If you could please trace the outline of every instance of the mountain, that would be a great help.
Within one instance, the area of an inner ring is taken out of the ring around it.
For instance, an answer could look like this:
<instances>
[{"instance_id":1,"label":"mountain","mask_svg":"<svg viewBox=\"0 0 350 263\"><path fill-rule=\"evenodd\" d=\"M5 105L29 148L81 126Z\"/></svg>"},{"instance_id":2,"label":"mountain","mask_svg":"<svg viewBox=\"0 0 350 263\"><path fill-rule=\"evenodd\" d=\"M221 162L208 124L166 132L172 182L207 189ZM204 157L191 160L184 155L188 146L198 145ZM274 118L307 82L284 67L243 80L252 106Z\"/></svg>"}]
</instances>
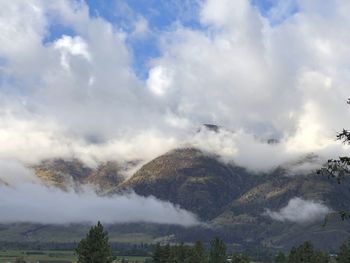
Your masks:
<instances>
[{"instance_id":1,"label":"mountain","mask_svg":"<svg viewBox=\"0 0 350 263\"><path fill-rule=\"evenodd\" d=\"M232 164L226 164L222 162L215 156L206 154L196 149L188 148L170 151L146 164L129 179L120 185L120 189L133 189L136 193L146 196L154 196L162 200L167 200L199 215L201 219L220 229L221 235L232 242L243 244L249 244L253 243L275 248L282 247L289 247L310 239L319 247L329 246L324 240L336 240L334 245L350 237L350 224L340 221L335 217L328 223L327 227L323 227L324 218L322 216L317 220L306 222L277 221L269 217L265 211L278 211L286 207L291 199L300 197L304 200L320 202L336 211L346 210L350 205L350 192L346 181L340 185L328 178L315 173L290 175L289 169L281 167L270 172L257 174ZM308 161L308 155L304 161Z\"/></svg>"},{"instance_id":2,"label":"mountain","mask_svg":"<svg viewBox=\"0 0 350 263\"><path fill-rule=\"evenodd\" d=\"M107 191L119 185L124 180L124 176L120 173L123 171L123 167L119 163L110 161L99 164L97 168L94 169L87 166L81 161L77 159L70 160L58 159L54 159L52 160L43 160L40 164L33 166L36 176L43 181L46 185L55 186L64 190L71 188L78 190L85 185L92 185L99 192Z\"/></svg>"},{"instance_id":3,"label":"mountain","mask_svg":"<svg viewBox=\"0 0 350 263\"><path fill-rule=\"evenodd\" d=\"M328 222L324 225L325 217L321 215L315 220L308 222L278 221L271 218L266 214L267 209L274 211L279 211L287 206L290 200L297 197L305 200L322 202L325 205L337 211L345 210L349 205L350 192L347 185L339 185L334 181L315 175L299 175L291 177L287 177L282 169L271 174L262 175L263 180L237 198L233 200L223 213L214 219L213 223L231 230L232 237L240 236L245 238L240 243L249 242L257 242L265 247L278 248L288 248L308 240L318 247L327 250L337 248L341 242L350 238L350 223L346 221L342 221L337 214L332 214L328 218ZM299 206L285 213L290 216L302 217L306 209L315 209L313 203L310 203L310 207L306 208ZM310 211L310 218L312 214Z\"/></svg>"},{"instance_id":4,"label":"mountain","mask_svg":"<svg viewBox=\"0 0 350 263\"><path fill-rule=\"evenodd\" d=\"M219 236L228 242L245 247L258 246L275 249L288 248L308 240L312 241L318 248L329 249L336 248L341 242L350 238L350 223L346 221L340 221L338 216L332 216L324 227L324 216L305 222L300 222L287 219L275 220L266 211L278 212L286 208L291 200L298 198L311 202L311 209L315 210L313 201L320 203L336 211L347 210L350 205L350 192L347 179L341 185L333 180L315 173L290 175L291 164L287 167L279 167L273 171L262 173L254 173L233 163L224 163L217 156L206 153L194 148L183 148L170 151L145 164L133 175L126 180L122 175L125 171L125 165L121 165L117 162L105 162L94 168L88 167L78 160L69 160L57 159L44 161L33 167L38 177L47 185L52 185L67 190L70 186L78 190L85 185L93 185L98 193L111 195L125 191L132 190L143 196L154 196L161 200L169 201L181 207L198 215L205 225L189 228L149 224L133 224L129 226L119 224L112 226L112 237L119 240L121 236L113 236L114 231L118 235L123 231L123 241L135 240L135 234L143 242L167 239L175 241L179 240L191 242L200 239L208 241L215 236ZM26 225L26 230L21 232L36 233L36 237L45 240L47 232L52 233L61 227L47 226L43 229L37 226ZM297 217L308 208L297 207L287 213ZM3 227L3 236L9 236L15 229L11 228ZM65 236L61 239L71 241L69 232L62 228ZM297 165L310 161L310 156L300 161ZM0 228L0 238L2 233Z\"/></svg>"},{"instance_id":5,"label":"mountain","mask_svg":"<svg viewBox=\"0 0 350 263\"><path fill-rule=\"evenodd\" d=\"M183 208L195 213L205 220L212 219L224 211L225 206L229 204L231 200L239 196L244 189L248 189L253 178L241 168L222 163L213 156L207 155L196 149L192 148L172 150L171 151L153 160L142 167L131 178L120 185L119 189L133 189L138 195L148 196L153 195L159 199L169 201L179 205Z\"/></svg>"},{"instance_id":6,"label":"mountain","mask_svg":"<svg viewBox=\"0 0 350 263\"><path fill-rule=\"evenodd\" d=\"M86 182L93 185L97 186L100 191L106 191L113 188L117 186L125 180L124 176L120 174L122 172L124 168L119 163L111 161L107 161L107 162L99 164L97 168L93 170L92 171L86 179Z\"/></svg>"}]
</instances>

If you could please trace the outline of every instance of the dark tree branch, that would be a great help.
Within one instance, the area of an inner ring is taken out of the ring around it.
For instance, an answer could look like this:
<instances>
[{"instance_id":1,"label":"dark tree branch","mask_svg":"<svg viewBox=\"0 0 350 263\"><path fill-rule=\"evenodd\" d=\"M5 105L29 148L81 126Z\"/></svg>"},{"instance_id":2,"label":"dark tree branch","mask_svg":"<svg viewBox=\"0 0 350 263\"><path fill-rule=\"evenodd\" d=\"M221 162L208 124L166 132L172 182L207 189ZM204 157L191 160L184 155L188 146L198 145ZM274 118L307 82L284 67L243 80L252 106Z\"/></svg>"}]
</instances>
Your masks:
<instances>
[{"instance_id":1,"label":"dark tree branch","mask_svg":"<svg viewBox=\"0 0 350 263\"><path fill-rule=\"evenodd\" d=\"M342 129L344 130L336 135L337 140L339 140L343 142L345 144L350 144L350 132L348 130Z\"/></svg>"},{"instance_id":2,"label":"dark tree branch","mask_svg":"<svg viewBox=\"0 0 350 263\"><path fill-rule=\"evenodd\" d=\"M339 184L345 177L345 176L350 174L350 157L344 156L342 157L337 158L339 159L329 159L327 163L324 167L317 171L317 174L321 174L326 175L330 178L335 178L338 182ZM338 140L345 144L350 144L350 133L347 129L342 129L344 130L336 135L336 140ZM350 97L347 101L347 105L348 103L350 106Z\"/></svg>"},{"instance_id":3,"label":"dark tree branch","mask_svg":"<svg viewBox=\"0 0 350 263\"><path fill-rule=\"evenodd\" d=\"M345 177L345 176L350 174L350 158L348 157L340 157L337 159L329 159L327 163L324 167L317 171L317 174L320 174L328 176L328 178L334 178L338 181L339 185L341 182Z\"/></svg>"},{"instance_id":4,"label":"dark tree branch","mask_svg":"<svg viewBox=\"0 0 350 263\"><path fill-rule=\"evenodd\" d=\"M319 169L316 174L320 174L328 176L328 178L335 178L337 181L339 185L341 182L345 177L346 176L350 174L350 157L344 156L342 157L337 158L339 159L329 159L323 168ZM350 133L347 129L342 129L344 130L336 135L336 140L340 141L344 144L350 144ZM350 219L350 212L348 211L341 211L337 212L340 216L342 220L345 220ZM350 97L347 101L347 104L350 105ZM327 219L326 218L325 223L329 220Z\"/></svg>"}]
</instances>

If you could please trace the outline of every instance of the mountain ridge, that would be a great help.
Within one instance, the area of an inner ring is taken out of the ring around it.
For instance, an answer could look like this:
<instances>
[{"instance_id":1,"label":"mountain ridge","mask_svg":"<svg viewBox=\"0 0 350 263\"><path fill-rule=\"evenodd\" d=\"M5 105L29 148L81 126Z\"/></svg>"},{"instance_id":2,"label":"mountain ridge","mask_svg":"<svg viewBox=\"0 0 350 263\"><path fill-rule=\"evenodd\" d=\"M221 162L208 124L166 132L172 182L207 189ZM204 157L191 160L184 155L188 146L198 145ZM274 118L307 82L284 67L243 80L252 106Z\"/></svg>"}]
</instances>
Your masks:
<instances>
[{"instance_id":1,"label":"mountain ridge","mask_svg":"<svg viewBox=\"0 0 350 263\"><path fill-rule=\"evenodd\" d=\"M298 174L291 176L285 168L280 167L268 173L253 173L232 163L221 162L217 156L205 153L195 148L188 147L172 150L156 158L145 164L129 178L122 177L122 166L117 161L102 163L95 168L86 167L80 160L47 160L33 167L37 175L46 185L52 185L67 191L71 187L78 189L86 184L94 185L98 194L107 195L121 194L126 191L132 191L141 196L153 196L160 200L167 201L196 214L213 229L209 231L212 236L212 230L230 242L239 243L247 245L252 244L273 248L286 247L309 239L321 248L325 240L337 239L337 245L343 240L350 238L350 224L336 219L328 225L329 229L322 227L323 217L312 222L300 223L286 220L282 221L275 220L266 214L266 210L278 212L288 206L290 200L297 197L307 202L316 201L336 211L342 210L349 207L350 192L347 186L347 181L340 185L330 179L314 174ZM208 229L194 230L190 233L174 228L175 239L184 239L190 241L197 237L204 238L209 236ZM160 234L155 231L154 237Z\"/></svg>"}]
</instances>

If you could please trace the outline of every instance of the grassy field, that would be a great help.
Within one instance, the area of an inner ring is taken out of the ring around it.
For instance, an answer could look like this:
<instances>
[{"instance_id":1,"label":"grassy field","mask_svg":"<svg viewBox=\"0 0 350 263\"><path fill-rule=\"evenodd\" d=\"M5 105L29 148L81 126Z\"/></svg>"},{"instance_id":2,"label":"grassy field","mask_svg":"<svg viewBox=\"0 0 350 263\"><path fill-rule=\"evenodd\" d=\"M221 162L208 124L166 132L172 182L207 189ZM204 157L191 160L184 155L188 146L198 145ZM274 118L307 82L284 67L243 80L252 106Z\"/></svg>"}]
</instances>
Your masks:
<instances>
[{"instance_id":1,"label":"grassy field","mask_svg":"<svg viewBox=\"0 0 350 263\"><path fill-rule=\"evenodd\" d=\"M0 263L14 263L16 260L16 258L22 258L26 261L33 263L41 262L50 263L76 262L77 258L73 251L32 251L10 250L0 250ZM121 262L123 258L128 260L128 262L144 262L145 257L120 256L113 262Z\"/></svg>"}]
</instances>

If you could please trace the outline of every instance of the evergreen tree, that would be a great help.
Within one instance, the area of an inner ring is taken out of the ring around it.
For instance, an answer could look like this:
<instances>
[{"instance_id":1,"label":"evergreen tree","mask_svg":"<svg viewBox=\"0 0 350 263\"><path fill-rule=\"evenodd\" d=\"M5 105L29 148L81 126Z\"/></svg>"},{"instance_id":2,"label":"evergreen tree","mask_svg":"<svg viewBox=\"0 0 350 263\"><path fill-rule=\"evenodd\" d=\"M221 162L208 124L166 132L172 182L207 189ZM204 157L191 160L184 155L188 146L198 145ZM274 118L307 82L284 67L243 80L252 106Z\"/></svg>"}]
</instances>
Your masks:
<instances>
[{"instance_id":1,"label":"evergreen tree","mask_svg":"<svg viewBox=\"0 0 350 263\"><path fill-rule=\"evenodd\" d=\"M274 262L277 263L287 263L287 259L284 253L280 251L276 256Z\"/></svg>"},{"instance_id":2,"label":"evergreen tree","mask_svg":"<svg viewBox=\"0 0 350 263\"><path fill-rule=\"evenodd\" d=\"M189 258L189 262L192 263L205 263L207 262L207 258L206 256L204 247L202 242L201 241L197 241L193 247L192 250L192 252Z\"/></svg>"},{"instance_id":3,"label":"evergreen tree","mask_svg":"<svg viewBox=\"0 0 350 263\"><path fill-rule=\"evenodd\" d=\"M293 246L290 252L288 257L288 261L286 262L291 263L299 263L298 258L297 251L298 250L294 247Z\"/></svg>"},{"instance_id":4,"label":"evergreen tree","mask_svg":"<svg viewBox=\"0 0 350 263\"><path fill-rule=\"evenodd\" d=\"M179 246L176 244L175 246L171 247L170 262L175 263L176 263L180 262L179 257Z\"/></svg>"},{"instance_id":5,"label":"evergreen tree","mask_svg":"<svg viewBox=\"0 0 350 263\"><path fill-rule=\"evenodd\" d=\"M92 227L86 237L81 240L76 249L76 252L78 256L78 263L111 263L113 260L112 254L110 246L108 242L108 234L103 228L102 224L99 221L98 224Z\"/></svg>"},{"instance_id":6,"label":"evergreen tree","mask_svg":"<svg viewBox=\"0 0 350 263\"><path fill-rule=\"evenodd\" d=\"M171 250L169 242L166 246L165 245L162 251L162 263L170 263L171 261Z\"/></svg>"},{"instance_id":7,"label":"evergreen tree","mask_svg":"<svg viewBox=\"0 0 350 263\"><path fill-rule=\"evenodd\" d=\"M158 242L154 250L153 255L153 263L163 263L162 260L163 260L162 255L163 257L163 253L161 245Z\"/></svg>"},{"instance_id":8,"label":"evergreen tree","mask_svg":"<svg viewBox=\"0 0 350 263\"><path fill-rule=\"evenodd\" d=\"M300 262L313 262L314 252L314 250L312 244L309 242L305 242L305 243L298 247L297 251L298 257Z\"/></svg>"},{"instance_id":9,"label":"evergreen tree","mask_svg":"<svg viewBox=\"0 0 350 263\"><path fill-rule=\"evenodd\" d=\"M174 262L177 263L183 263L187 261L189 261L190 254L189 252L189 248L182 243L180 245L176 246L175 245L174 254Z\"/></svg>"},{"instance_id":10,"label":"evergreen tree","mask_svg":"<svg viewBox=\"0 0 350 263\"><path fill-rule=\"evenodd\" d=\"M225 243L221 240L217 238L215 238L215 239L211 241L211 246L209 256L209 263L226 263L226 247Z\"/></svg>"},{"instance_id":11,"label":"evergreen tree","mask_svg":"<svg viewBox=\"0 0 350 263\"><path fill-rule=\"evenodd\" d=\"M328 255L327 254L320 251L315 251L313 256L312 263L328 263L330 259ZM348 262L350 263L350 261L346 261Z\"/></svg>"},{"instance_id":12,"label":"evergreen tree","mask_svg":"<svg viewBox=\"0 0 350 263\"><path fill-rule=\"evenodd\" d=\"M313 245L309 242L305 242L297 248L293 247L289 255L287 263L299 263L303 262L308 263L328 263L329 261L329 256L324 253L323 252L314 250Z\"/></svg>"},{"instance_id":13,"label":"evergreen tree","mask_svg":"<svg viewBox=\"0 0 350 263\"><path fill-rule=\"evenodd\" d=\"M345 243L344 243L340 246L336 259L338 263L350 263L350 250L347 244Z\"/></svg>"}]
</instances>

